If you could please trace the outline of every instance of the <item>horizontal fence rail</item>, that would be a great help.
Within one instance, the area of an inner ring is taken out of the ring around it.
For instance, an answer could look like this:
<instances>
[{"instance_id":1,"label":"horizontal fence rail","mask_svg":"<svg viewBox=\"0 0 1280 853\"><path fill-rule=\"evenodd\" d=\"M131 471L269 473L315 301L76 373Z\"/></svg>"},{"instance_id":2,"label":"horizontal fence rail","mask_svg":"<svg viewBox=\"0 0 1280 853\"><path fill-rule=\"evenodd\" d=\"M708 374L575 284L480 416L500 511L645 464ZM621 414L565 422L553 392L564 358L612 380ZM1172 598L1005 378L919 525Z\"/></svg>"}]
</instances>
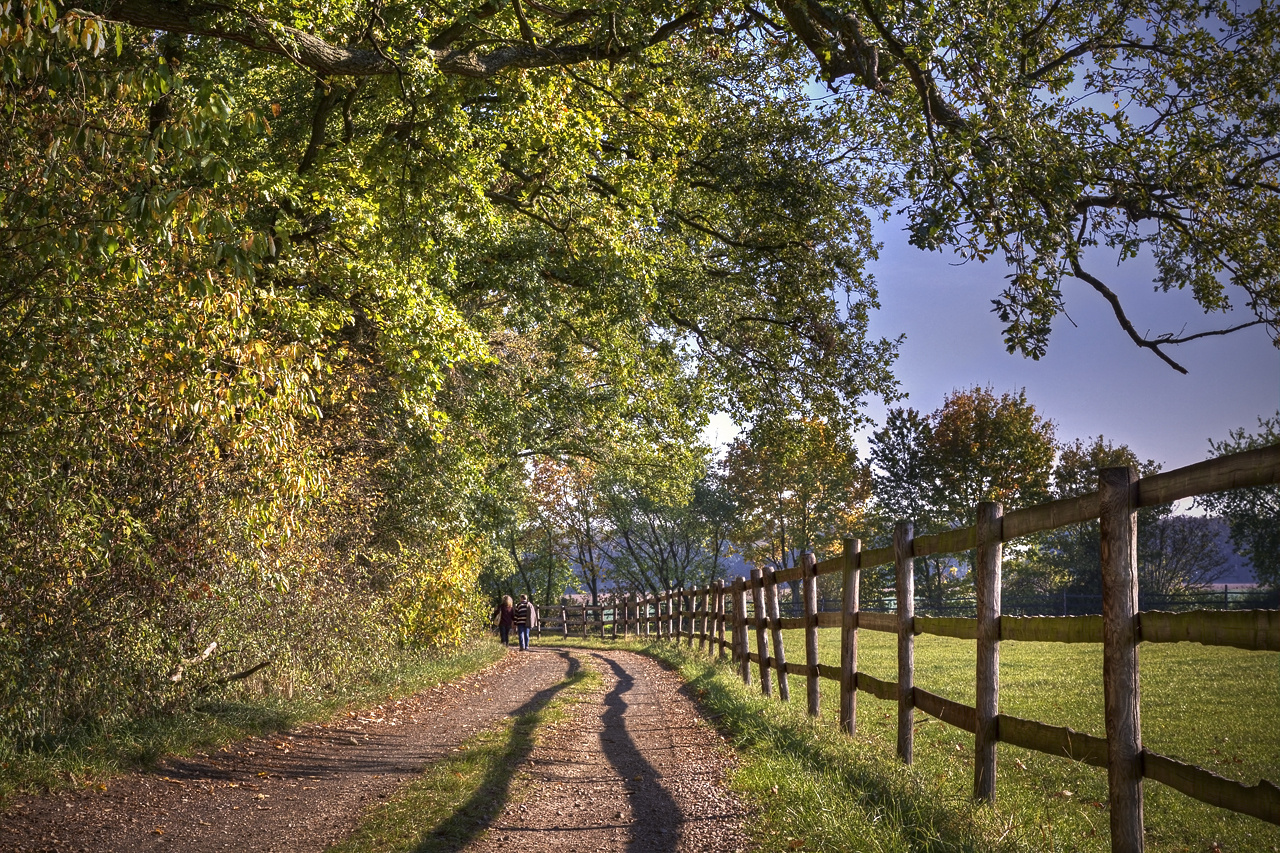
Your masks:
<instances>
[{"instance_id":1,"label":"horizontal fence rail","mask_svg":"<svg viewBox=\"0 0 1280 853\"><path fill-rule=\"evenodd\" d=\"M789 700L789 675L805 678L808 712L817 715L819 680L840 683L840 726L851 735L855 732L857 692L899 704L898 754L910 764L915 709L975 736L975 798L995 799L997 741L1107 769L1112 853L1139 853L1144 849L1141 780L1149 778L1205 803L1280 825L1280 787L1266 779L1252 786L1144 749L1137 725L1139 703L1137 643L1188 642L1266 652L1280 651L1280 608L1170 611L1138 608L1136 537L1136 510L1215 492L1280 483L1280 444L1220 458L1140 479L1129 468L1102 471L1099 492L1003 513L998 504L980 504L978 526L915 537L908 522L898 525L893 546L863 551L858 540L846 540L843 554L816 563L811 556L787 570L753 569L750 577L700 588L615 599L608 605L564 605L554 623L566 637L571 632L672 639L732 659L746 685L756 679L765 694ZM998 713L998 645L1003 641L1103 644L1106 737ZM1100 519L1103 584L1100 615L1012 615L1000 612L1001 545L1022 536ZM975 616L915 615L912 561L915 557L975 550ZM914 686L914 637L925 633L977 642L976 706L962 704ZM856 669L858 630L887 632L898 636L898 681L882 681ZM859 578L863 569L892 564L896 567L895 595L876 610L860 607ZM842 629L840 667L817 661L817 628ZM843 589L837 613L818 606L817 577L841 572ZM805 663L787 661L781 630L805 631ZM780 584L801 583L802 594L783 608ZM1233 594L1226 589L1204 600L1230 606ZM1236 595L1236 603L1256 604L1264 595ZM1181 596L1173 604L1196 603L1196 596Z\"/></svg>"}]
</instances>

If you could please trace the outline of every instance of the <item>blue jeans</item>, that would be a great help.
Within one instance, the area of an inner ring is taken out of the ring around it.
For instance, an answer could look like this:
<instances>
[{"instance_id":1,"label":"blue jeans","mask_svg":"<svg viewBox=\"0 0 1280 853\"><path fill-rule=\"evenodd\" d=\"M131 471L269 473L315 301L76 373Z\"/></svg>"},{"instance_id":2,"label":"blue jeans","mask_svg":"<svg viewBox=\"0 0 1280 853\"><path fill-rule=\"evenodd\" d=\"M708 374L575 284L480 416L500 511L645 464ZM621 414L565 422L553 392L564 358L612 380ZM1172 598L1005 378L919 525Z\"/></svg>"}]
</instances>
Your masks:
<instances>
[{"instance_id":1,"label":"blue jeans","mask_svg":"<svg viewBox=\"0 0 1280 853\"><path fill-rule=\"evenodd\" d=\"M522 650L527 650L529 646L530 630L529 626L525 625L516 625L519 643L519 648Z\"/></svg>"},{"instance_id":2,"label":"blue jeans","mask_svg":"<svg viewBox=\"0 0 1280 853\"><path fill-rule=\"evenodd\" d=\"M500 640L504 646L509 645L510 631L510 626L499 625Z\"/></svg>"}]
</instances>

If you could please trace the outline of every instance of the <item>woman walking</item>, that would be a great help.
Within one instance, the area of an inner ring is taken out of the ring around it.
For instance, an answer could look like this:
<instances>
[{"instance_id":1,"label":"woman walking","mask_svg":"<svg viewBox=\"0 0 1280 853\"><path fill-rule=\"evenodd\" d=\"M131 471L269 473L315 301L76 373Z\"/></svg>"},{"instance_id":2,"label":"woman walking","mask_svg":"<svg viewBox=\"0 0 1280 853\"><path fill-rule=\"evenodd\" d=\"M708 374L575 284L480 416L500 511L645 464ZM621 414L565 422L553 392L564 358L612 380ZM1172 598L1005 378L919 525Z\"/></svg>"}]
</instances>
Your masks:
<instances>
[{"instance_id":1,"label":"woman walking","mask_svg":"<svg viewBox=\"0 0 1280 853\"><path fill-rule=\"evenodd\" d=\"M491 622L496 620L501 640L504 646L509 646L510 630L514 623L514 609L511 595L503 596L501 603L496 607L491 615Z\"/></svg>"}]
</instances>

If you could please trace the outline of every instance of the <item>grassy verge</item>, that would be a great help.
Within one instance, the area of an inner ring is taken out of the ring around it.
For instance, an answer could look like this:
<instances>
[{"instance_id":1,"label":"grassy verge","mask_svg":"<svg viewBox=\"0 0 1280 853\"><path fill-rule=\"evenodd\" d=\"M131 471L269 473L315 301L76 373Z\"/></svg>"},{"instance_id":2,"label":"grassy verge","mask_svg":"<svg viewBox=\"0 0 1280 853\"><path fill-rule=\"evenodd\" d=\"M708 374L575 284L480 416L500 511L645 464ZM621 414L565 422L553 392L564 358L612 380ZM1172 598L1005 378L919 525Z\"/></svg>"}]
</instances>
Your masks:
<instances>
[{"instance_id":1,"label":"grassy verge","mask_svg":"<svg viewBox=\"0 0 1280 853\"><path fill-rule=\"evenodd\" d=\"M972 736L917 713L915 766L905 769L895 759L896 705L858 694L858 736L851 740L834 732L838 698L834 682L822 681L822 716L816 724L804 716L804 679L791 676L791 705L760 699L758 686L745 689L732 671L707 664L707 656L661 643L653 651L681 668L719 722L734 736L743 759L737 782L765 812L757 830L766 849L949 851L953 850L1104 851L1109 849L1105 771L1001 744L998 801L994 807L977 807L969 801L973 773ZM1142 646L1143 732L1148 747L1246 782L1280 778L1280 660L1275 653L1251 653L1185 643ZM1094 646L1005 642L1002 646L1001 706L1008 713L1102 735L1101 650ZM1199 803L1155 782L1146 783L1147 850L1154 851L1280 851L1280 827ZM959 701L973 703L973 643L922 636L917 639L916 684ZM894 636L860 631L860 669L881 678L896 679ZM820 631L820 661L838 664L838 631ZM784 642L790 660L803 660L803 634L785 631Z\"/></svg>"},{"instance_id":2,"label":"grassy verge","mask_svg":"<svg viewBox=\"0 0 1280 853\"><path fill-rule=\"evenodd\" d=\"M0 809L14 794L96 784L110 775L150 765L165 754L189 754L199 749L215 748L243 737L291 728L303 722L329 719L340 711L410 694L482 668L501 658L505 651L499 644L487 639L450 653L406 653L395 666L361 682L346 684L332 692L322 694L300 693L290 700L276 695L237 701L210 701L188 712L136 720L128 724L100 730L71 733L61 741L41 750L17 752L0 743Z\"/></svg>"},{"instance_id":3,"label":"grassy verge","mask_svg":"<svg viewBox=\"0 0 1280 853\"><path fill-rule=\"evenodd\" d=\"M375 807L366 814L354 834L330 849L329 853L437 853L461 850L478 837L509 802L522 796L516 776L519 766L532 754L539 728L563 719L568 705L599 684L599 675L584 666L543 697L536 699L518 716L465 741L456 752L429 766L423 774L400 790L391 800Z\"/></svg>"}]
</instances>

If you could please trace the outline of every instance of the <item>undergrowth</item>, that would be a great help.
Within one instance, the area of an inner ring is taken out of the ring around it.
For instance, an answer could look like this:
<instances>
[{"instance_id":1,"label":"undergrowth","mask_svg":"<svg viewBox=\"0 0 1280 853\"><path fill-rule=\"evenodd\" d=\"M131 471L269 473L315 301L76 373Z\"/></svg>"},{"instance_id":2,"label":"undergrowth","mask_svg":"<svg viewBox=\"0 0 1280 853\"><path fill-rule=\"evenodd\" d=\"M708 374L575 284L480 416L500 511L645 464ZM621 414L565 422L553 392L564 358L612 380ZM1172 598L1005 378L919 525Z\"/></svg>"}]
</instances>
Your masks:
<instances>
[{"instance_id":1,"label":"undergrowth","mask_svg":"<svg viewBox=\"0 0 1280 853\"><path fill-rule=\"evenodd\" d=\"M329 691L298 691L290 699L277 693L207 701L186 712L137 719L116 725L72 730L35 748L20 750L0 741L0 809L15 794L103 784L111 775L152 765L162 756L215 748L244 737L288 729L305 722L326 720L347 709L408 695L482 668L501 658L506 649L485 638L450 652L403 652L388 669L369 670L363 679L349 681Z\"/></svg>"}]
</instances>

